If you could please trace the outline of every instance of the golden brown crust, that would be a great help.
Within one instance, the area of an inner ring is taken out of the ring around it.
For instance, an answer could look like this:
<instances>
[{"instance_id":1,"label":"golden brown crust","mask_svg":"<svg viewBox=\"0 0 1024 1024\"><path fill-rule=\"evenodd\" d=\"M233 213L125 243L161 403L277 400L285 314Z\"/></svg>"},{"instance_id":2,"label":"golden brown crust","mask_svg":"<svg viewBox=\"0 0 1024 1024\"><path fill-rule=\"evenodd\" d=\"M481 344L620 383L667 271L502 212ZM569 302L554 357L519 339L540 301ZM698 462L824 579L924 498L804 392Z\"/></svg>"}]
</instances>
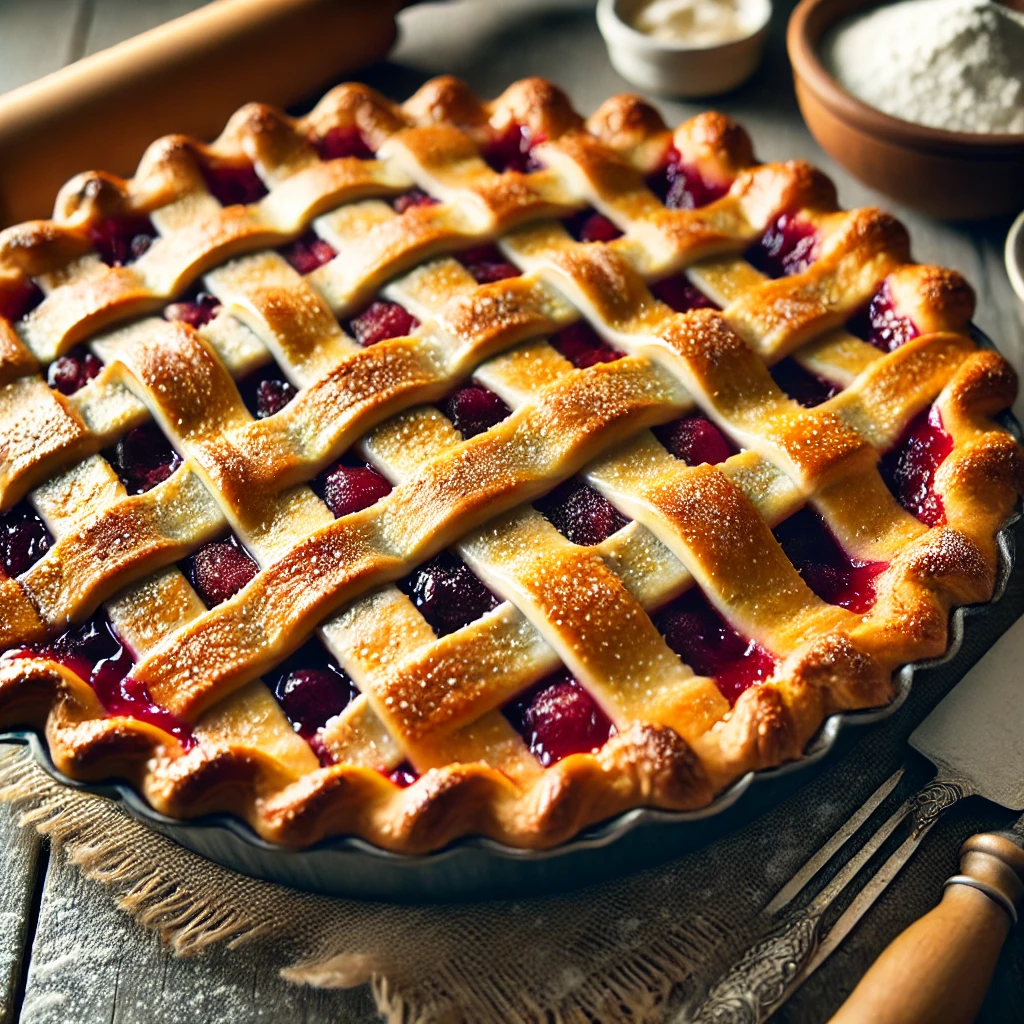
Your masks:
<instances>
[{"instance_id":1,"label":"golden brown crust","mask_svg":"<svg viewBox=\"0 0 1024 1024\"><path fill-rule=\"evenodd\" d=\"M613 97L585 122L556 87L538 78L517 82L492 103L481 103L459 80L443 76L399 106L358 83L335 88L302 120L254 103L239 110L211 145L178 136L155 141L130 181L97 171L74 178L59 193L53 218L0 232L0 302L35 279L46 298L17 325L0 316L0 508L30 495L57 538L52 551L16 581L0 578L0 648L41 643L102 605L139 658L133 676L194 731L191 750L153 724L107 714L88 685L44 655L0 660L0 722L44 726L55 764L74 778L127 777L158 810L181 817L228 810L273 841L300 846L330 835L357 834L393 851L422 853L470 833L525 847L547 847L632 806L698 809L740 775L797 758L828 713L885 704L896 666L944 651L951 606L987 600L996 574L996 537L1024 486L1021 450L991 419L1016 396L1015 374L997 353L978 350L967 333L974 293L956 272L910 264L907 232L879 210L838 211L832 182L804 162L755 165L747 134L722 114L702 114L669 133L657 112L636 96ZM734 626L778 657L776 672L729 705L712 680L694 675L667 646L649 614L695 583ZM616 732L600 749L541 768L499 709L564 662L611 717ZM338 764L323 768L259 679L316 629L362 692L321 734ZM810 591L771 535L771 527L810 501L851 556L888 563L865 615L826 604ZM493 612L440 640L392 581L452 545L503 601ZM902 510L880 479L876 463L918 413L934 403L953 448L934 478L946 521L930 529ZM528 502L578 471L634 522L592 549L569 543ZM234 598L208 612L174 563L231 524L263 570ZM130 498L99 452L152 416L187 460L165 483ZM306 484L358 440L396 487L374 507L336 521ZM700 407L744 449L720 465L690 467L672 458L647 430ZM806 271L768 281L742 255L782 213L808 223L821 241ZM472 373L514 408L509 419L467 441L428 406ZM415 335L360 349L337 325L383 288L423 322ZM150 215L161 237L130 267L106 267L92 254L90 231L101 219ZM841 326L883 288L921 336L884 356ZM246 411L233 380L275 357L301 390L286 410L258 423ZM695 210L666 209L643 184L672 150L723 197ZM543 337L584 317L626 357L577 371ZM86 338L107 367L69 400L46 387L39 368ZM142 315L187 290L202 274L227 311L201 331ZM270 193L256 204L222 208L207 191L201 165L257 168ZM845 389L816 408L802 409L778 388L767 367L787 356ZM447 253L497 239L523 275L481 286ZM314 219L340 257L303 278L270 249L302 234ZM530 173L491 171L479 152L523 127L545 166ZM647 285L683 269L722 309L672 313ZM576 243L554 218L594 205L625 233L610 243ZM358 129L381 158L320 161L315 144L334 129ZM397 214L381 201L416 185L444 201ZM403 791L384 774L408 758L422 775Z\"/></svg>"}]
</instances>

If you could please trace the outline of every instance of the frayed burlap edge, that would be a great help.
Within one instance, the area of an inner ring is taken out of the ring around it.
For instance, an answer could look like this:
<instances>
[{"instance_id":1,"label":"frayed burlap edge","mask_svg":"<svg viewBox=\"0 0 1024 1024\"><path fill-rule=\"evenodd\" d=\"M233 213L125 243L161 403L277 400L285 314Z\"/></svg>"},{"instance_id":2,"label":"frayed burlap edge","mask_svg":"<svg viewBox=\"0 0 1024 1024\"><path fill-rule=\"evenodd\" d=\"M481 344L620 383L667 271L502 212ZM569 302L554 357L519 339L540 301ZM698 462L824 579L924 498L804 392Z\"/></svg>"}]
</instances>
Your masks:
<instances>
[{"instance_id":1,"label":"frayed burlap edge","mask_svg":"<svg viewBox=\"0 0 1024 1024\"><path fill-rule=\"evenodd\" d=\"M723 941L727 930L718 922L674 912L652 931L650 923L662 906L647 882L622 881L622 892L607 900L607 913L595 912L593 896L565 896L519 904L446 907L400 907L318 897L235 874L181 847L131 818L114 801L58 784L37 765L27 749L0 754L0 800L13 806L22 824L33 827L86 876L109 887L121 908L159 935L178 955L191 955L219 943L231 948L259 939L290 952L292 962L280 968L281 976L292 983L329 989L370 985L378 1010L390 1024L536 1024L590 1024L594 1021L654 1024L669 1016L670 996ZM545 931L529 934L544 913L562 930L560 957L546 977L547 958L522 951L542 940ZM674 903L678 887L667 868L662 899ZM508 921L517 908L527 908L518 921Z\"/></svg>"}]
</instances>

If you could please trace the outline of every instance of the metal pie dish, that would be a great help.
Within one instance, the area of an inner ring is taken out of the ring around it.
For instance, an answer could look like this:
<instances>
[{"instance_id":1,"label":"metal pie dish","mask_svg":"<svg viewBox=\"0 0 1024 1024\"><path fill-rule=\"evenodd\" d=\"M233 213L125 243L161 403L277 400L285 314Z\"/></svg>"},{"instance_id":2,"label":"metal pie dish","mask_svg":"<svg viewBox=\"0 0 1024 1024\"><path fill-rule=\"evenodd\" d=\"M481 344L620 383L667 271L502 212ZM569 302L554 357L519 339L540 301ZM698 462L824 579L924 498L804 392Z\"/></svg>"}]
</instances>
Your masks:
<instances>
[{"instance_id":1,"label":"metal pie dish","mask_svg":"<svg viewBox=\"0 0 1024 1024\"><path fill-rule=\"evenodd\" d=\"M655 865L704 846L752 822L808 782L809 772L850 739L851 727L874 724L893 715L908 699L916 671L952 663L962 648L967 620L982 617L1004 595L1015 564L1015 542L1012 528L1021 516L1020 505L998 534L996 583L989 603L957 607L951 612L948 647L941 657L905 664L894 674L894 698L884 707L832 714L822 724L799 760L770 769L746 772L703 808L689 812L637 807L584 830L574 838L552 848L540 850L514 848L485 837L466 837L425 855L395 854L354 836L335 837L298 850L264 841L249 825L233 815L217 813L187 820L172 818L153 809L126 781L82 782L61 774L51 759L45 739L33 730L0 731L0 742L27 745L39 766L62 785L117 801L130 816L185 847L225 867L253 877L327 895L397 903L432 903L521 898L574 889ZM1022 426L1008 410L995 418L1019 443L1024 442ZM971 334L982 347L995 347L984 333L972 326Z\"/></svg>"}]
</instances>

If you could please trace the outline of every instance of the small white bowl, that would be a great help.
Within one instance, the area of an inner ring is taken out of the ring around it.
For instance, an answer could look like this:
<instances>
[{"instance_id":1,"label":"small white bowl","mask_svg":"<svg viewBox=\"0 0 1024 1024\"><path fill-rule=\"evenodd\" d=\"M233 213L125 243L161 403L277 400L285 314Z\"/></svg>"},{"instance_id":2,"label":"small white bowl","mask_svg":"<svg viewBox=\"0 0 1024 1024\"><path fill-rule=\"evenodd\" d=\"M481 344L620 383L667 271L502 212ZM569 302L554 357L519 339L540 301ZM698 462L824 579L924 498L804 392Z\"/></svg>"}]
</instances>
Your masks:
<instances>
[{"instance_id":1,"label":"small white bowl","mask_svg":"<svg viewBox=\"0 0 1024 1024\"><path fill-rule=\"evenodd\" d=\"M1024 212L1021 213L1014 222L1008 234L1005 249L1005 263L1010 282L1018 298L1024 304Z\"/></svg>"},{"instance_id":2,"label":"small white bowl","mask_svg":"<svg viewBox=\"0 0 1024 1024\"><path fill-rule=\"evenodd\" d=\"M597 7L598 26L606 42L611 63L621 75L639 88L669 96L692 97L715 95L735 88L751 76L761 61L772 10L770 0L744 0L749 14L750 34L722 43L700 45L657 39L634 28L630 22L645 0L599 0Z\"/></svg>"}]
</instances>

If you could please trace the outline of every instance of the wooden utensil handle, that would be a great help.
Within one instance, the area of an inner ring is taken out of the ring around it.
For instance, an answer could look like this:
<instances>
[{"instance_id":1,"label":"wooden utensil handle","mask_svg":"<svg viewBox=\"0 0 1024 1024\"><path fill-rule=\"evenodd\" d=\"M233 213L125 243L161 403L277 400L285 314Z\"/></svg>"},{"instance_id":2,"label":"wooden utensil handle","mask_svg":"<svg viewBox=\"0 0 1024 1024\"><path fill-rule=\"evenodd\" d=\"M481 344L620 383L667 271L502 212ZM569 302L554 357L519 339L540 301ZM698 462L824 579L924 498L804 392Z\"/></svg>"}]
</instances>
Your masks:
<instances>
[{"instance_id":1,"label":"wooden utensil handle","mask_svg":"<svg viewBox=\"0 0 1024 1024\"><path fill-rule=\"evenodd\" d=\"M897 937L879 957L829 1024L969 1024L976 1016L992 976L1002 944L1016 916L1016 906L1024 892L1024 851L1011 839L1001 834L978 834L967 840L961 851L961 875L949 880L940 904Z\"/></svg>"},{"instance_id":2,"label":"wooden utensil handle","mask_svg":"<svg viewBox=\"0 0 1024 1024\"><path fill-rule=\"evenodd\" d=\"M409 0L217 0L201 9L82 60L35 82L0 96L0 225L49 213L58 188L75 172L101 168L129 176L149 143L162 134L180 132L203 138L214 138L234 110L251 99L285 106L309 95L345 73L384 54L396 36L394 16Z\"/></svg>"}]
</instances>

